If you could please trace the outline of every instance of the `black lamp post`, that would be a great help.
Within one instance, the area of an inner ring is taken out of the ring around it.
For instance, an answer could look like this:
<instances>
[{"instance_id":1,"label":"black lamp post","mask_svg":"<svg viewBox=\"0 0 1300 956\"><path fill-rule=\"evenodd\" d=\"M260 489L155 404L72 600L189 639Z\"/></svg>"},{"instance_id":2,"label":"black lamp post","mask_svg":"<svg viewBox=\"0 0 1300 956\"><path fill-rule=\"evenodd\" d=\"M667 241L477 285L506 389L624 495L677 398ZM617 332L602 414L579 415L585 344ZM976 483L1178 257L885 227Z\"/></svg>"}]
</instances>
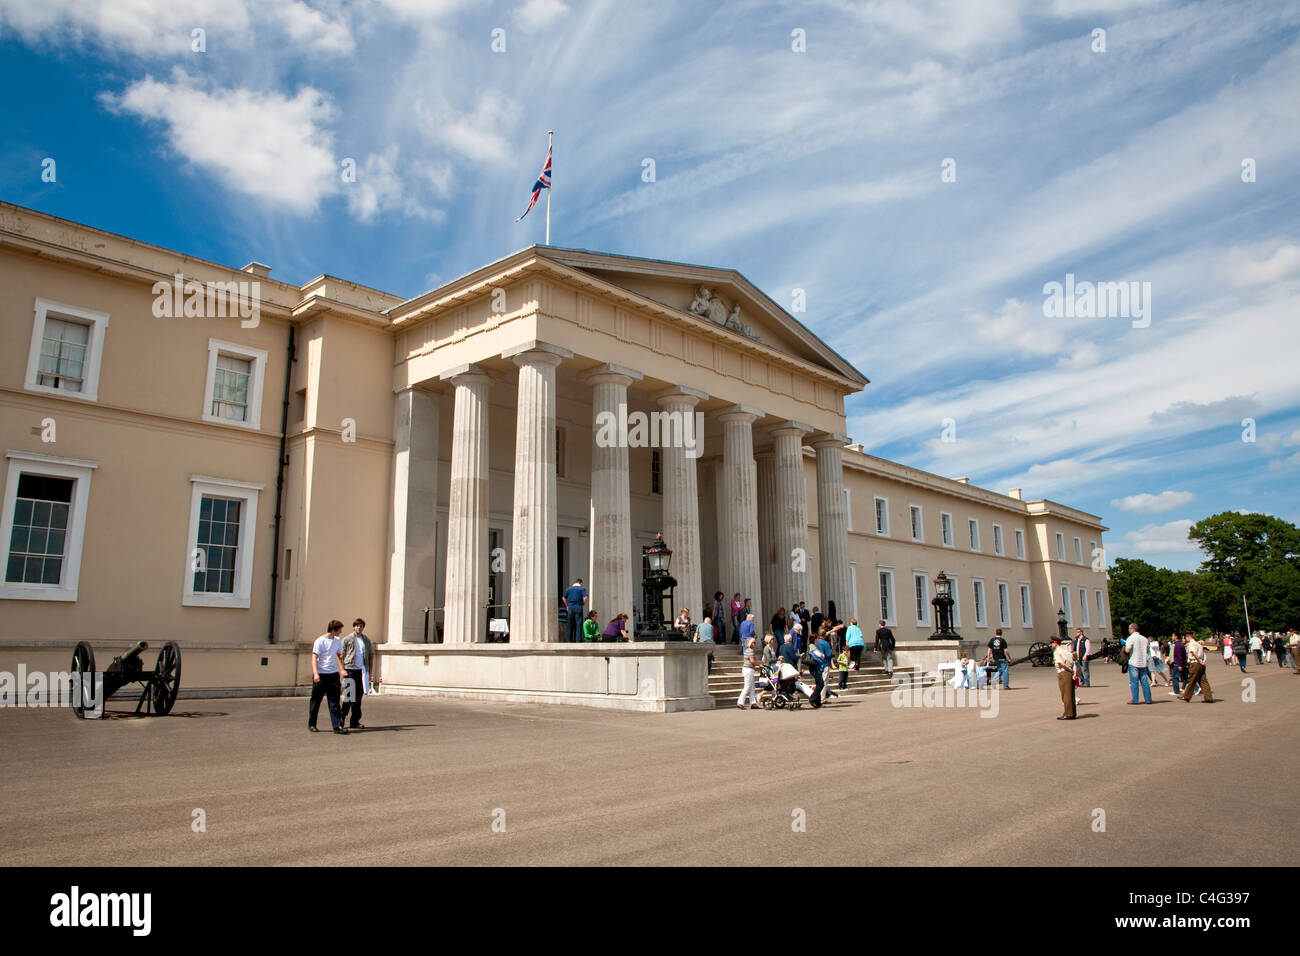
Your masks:
<instances>
[{"instance_id":1,"label":"black lamp post","mask_svg":"<svg viewBox=\"0 0 1300 956\"><path fill-rule=\"evenodd\" d=\"M1068 643L1067 620L1064 609L1058 610L1057 621L1058 634L1062 643L1064 644Z\"/></svg>"},{"instance_id":2,"label":"black lamp post","mask_svg":"<svg viewBox=\"0 0 1300 956\"><path fill-rule=\"evenodd\" d=\"M674 591L677 581L668 573L672 552L658 536L653 544L643 546L643 614L637 625L634 637L635 641L665 641L685 639L685 635L671 626L675 612ZM668 606L666 616L664 612L665 599Z\"/></svg>"},{"instance_id":3,"label":"black lamp post","mask_svg":"<svg viewBox=\"0 0 1300 956\"><path fill-rule=\"evenodd\" d=\"M941 570L934 581L935 589L935 596L931 602L935 611L936 625L936 631L928 638L932 640L961 640L960 635L952 629L952 609L955 603L951 593L952 582Z\"/></svg>"}]
</instances>

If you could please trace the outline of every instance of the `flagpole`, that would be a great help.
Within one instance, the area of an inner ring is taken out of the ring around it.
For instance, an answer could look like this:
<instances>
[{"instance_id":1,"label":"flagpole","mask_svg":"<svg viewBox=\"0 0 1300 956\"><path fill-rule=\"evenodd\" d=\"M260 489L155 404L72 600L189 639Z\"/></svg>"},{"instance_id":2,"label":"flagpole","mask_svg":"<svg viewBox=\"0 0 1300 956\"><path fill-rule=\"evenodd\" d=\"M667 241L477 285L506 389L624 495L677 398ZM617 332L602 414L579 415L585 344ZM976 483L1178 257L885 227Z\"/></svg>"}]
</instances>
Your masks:
<instances>
[{"instance_id":1,"label":"flagpole","mask_svg":"<svg viewBox=\"0 0 1300 956\"><path fill-rule=\"evenodd\" d=\"M1246 595L1243 592L1243 606L1245 611L1246 623L1246 636L1248 643L1252 633L1249 618L1248 604L1247 603Z\"/></svg>"},{"instance_id":2,"label":"flagpole","mask_svg":"<svg viewBox=\"0 0 1300 956\"><path fill-rule=\"evenodd\" d=\"M553 173L551 187L546 190L547 196L546 226L545 237L545 244L549 246L550 230L550 217L551 195L553 188ZM551 152L553 140L553 130L548 130L548 157L551 157Z\"/></svg>"}]
</instances>

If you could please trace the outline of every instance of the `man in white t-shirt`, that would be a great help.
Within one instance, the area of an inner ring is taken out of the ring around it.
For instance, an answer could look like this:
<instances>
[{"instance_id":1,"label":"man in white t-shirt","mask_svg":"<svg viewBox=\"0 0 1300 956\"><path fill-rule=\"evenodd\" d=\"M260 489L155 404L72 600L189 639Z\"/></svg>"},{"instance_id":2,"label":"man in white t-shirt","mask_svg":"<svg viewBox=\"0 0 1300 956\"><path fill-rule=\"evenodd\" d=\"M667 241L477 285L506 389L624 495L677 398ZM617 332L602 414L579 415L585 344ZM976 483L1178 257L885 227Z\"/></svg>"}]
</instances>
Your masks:
<instances>
[{"instance_id":1,"label":"man in white t-shirt","mask_svg":"<svg viewBox=\"0 0 1300 956\"><path fill-rule=\"evenodd\" d=\"M1145 703L1152 704L1149 673L1150 659L1149 640L1139 632L1137 623L1129 624L1129 635L1125 643L1125 648L1128 652L1128 672L1131 694L1131 704L1139 704L1138 691L1140 685Z\"/></svg>"},{"instance_id":2,"label":"man in white t-shirt","mask_svg":"<svg viewBox=\"0 0 1300 956\"><path fill-rule=\"evenodd\" d=\"M313 686L310 704L308 728L313 732L317 731L316 723L322 696L327 698L333 732L346 735L348 731L343 725L340 706L341 673L343 669L341 633L344 626L341 621L331 619L326 633L315 640L312 651Z\"/></svg>"}]
</instances>

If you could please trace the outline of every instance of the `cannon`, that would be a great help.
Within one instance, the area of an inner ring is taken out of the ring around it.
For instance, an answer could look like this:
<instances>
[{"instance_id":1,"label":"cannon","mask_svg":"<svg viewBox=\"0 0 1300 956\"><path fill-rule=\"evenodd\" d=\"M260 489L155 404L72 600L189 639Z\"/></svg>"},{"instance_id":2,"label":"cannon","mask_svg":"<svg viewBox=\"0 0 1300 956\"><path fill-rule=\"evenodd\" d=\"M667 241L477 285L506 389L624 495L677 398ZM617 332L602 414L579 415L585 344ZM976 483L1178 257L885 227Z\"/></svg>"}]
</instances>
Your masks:
<instances>
[{"instance_id":1,"label":"cannon","mask_svg":"<svg viewBox=\"0 0 1300 956\"><path fill-rule=\"evenodd\" d=\"M141 660L141 653L148 648L147 642L141 641L125 654L115 658L102 673L96 674L93 648L87 641L77 643L72 659L71 671L79 678L77 697L73 702L73 711L77 717L102 716L104 703L127 684L137 683L143 686L134 712L139 715L143 706L145 715L165 716L172 710L178 694L181 675L181 651L176 641L169 641L164 644L152 671L147 671ZM100 714L89 713L97 677L102 679L102 698L100 702Z\"/></svg>"},{"instance_id":2,"label":"cannon","mask_svg":"<svg viewBox=\"0 0 1300 956\"><path fill-rule=\"evenodd\" d=\"M1048 667L1053 665L1053 649L1050 642L1034 642L1029 648L1025 657L1012 661L1013 665L1029 661L1033 667L1043 666ZM1122 656L1123 642L1114 642L1103 638L1103 645L1101 649L1093 651L1088 657L1089 662L1104 658L1112 663L1123 664Z\"/></svg>"}]
</instances>

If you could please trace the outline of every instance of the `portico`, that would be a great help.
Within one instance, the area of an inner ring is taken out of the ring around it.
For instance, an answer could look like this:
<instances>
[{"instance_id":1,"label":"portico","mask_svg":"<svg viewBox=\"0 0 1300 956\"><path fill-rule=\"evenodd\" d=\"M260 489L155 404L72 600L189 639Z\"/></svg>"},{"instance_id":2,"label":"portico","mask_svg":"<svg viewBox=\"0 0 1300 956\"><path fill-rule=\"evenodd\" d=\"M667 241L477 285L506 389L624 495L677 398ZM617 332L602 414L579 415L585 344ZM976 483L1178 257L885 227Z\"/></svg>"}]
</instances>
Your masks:
<instances>
[{"instance_id":1,"label":"portico","mask_svg":"<svg viewBox=\"0 0 1300 956\"><path fill-rule=\"evenodd\" d=\"M423 643L424 608L433 608L429 641L452 645L487 643L490 621L506 621L512 648L561 642L558 595L572 579L583 577L601 626L618 613L639 615L640 548L661 531L674 553L675 603L700 620L703 601L717 590L749 598L761 632L775 607L847 594L847 546L842 475L833 451L844 439L843 398L865 386L865 379L742 277L726 270L534 247L395 308L394 423L388 645ZM809 554L808 444L816 447L819 556Z\"/></svg>"}]
</instances>

